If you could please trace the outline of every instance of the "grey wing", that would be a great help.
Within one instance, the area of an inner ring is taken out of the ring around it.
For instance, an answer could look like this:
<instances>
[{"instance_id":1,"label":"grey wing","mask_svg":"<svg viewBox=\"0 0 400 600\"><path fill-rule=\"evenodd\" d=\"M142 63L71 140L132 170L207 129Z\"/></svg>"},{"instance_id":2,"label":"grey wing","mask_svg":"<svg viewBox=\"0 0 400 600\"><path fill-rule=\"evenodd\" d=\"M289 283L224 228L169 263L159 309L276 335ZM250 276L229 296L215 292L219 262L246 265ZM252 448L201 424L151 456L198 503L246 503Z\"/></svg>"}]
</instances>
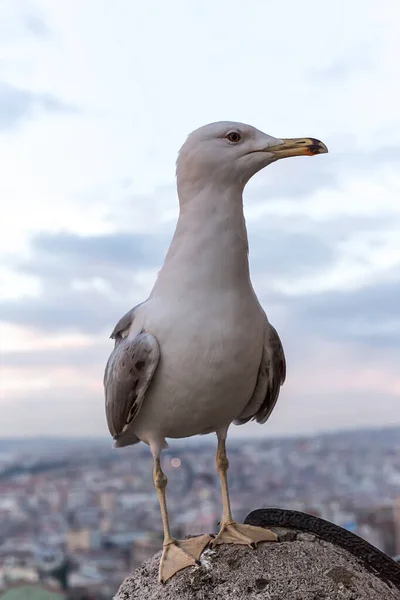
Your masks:
<instances>
[{"instance_id":1,"label":"grey wing","mask_svg":"<svg viewBox=\"0 0 400 600\"><path fill-rule=\"evenodd\" d=\"M110 336L111 339L115 339L117 342L128 335L130 327L134 319L134 314L136 309L144 303L144 301L134 307L125 314L118 322L114 328Z\"/></svg>"},{"instance_id":2,"label":"grey wing","mask_svg":"<svg viewBox=\"0 0 400 600\"><path fill-rule=\"evenodd\" d=\"M116 340L115 347L107 363L104 376L106 415L109 431L115 440L123 433L132 422L142 406L146 392L159 362L160 352L158 343L155 337L148 333L142 332L133 339L123 338Z\"/></svg>"},{"instance_id":3,"label":"grey wing","mask_svg":"<svg viewBox=\"0 0 400 600\"><path fill-rule=\"evenodd\" d=\"M234 422L237 426L249 421L250 419L255 420L259 423L265 423L269 417L278 399L281 385L283 385L286 375L286 362L282 345L279 337L274 327L267 320L264 341L263 352L256 385L253 395L246 407Z\"/></svg>"}]
</instances>

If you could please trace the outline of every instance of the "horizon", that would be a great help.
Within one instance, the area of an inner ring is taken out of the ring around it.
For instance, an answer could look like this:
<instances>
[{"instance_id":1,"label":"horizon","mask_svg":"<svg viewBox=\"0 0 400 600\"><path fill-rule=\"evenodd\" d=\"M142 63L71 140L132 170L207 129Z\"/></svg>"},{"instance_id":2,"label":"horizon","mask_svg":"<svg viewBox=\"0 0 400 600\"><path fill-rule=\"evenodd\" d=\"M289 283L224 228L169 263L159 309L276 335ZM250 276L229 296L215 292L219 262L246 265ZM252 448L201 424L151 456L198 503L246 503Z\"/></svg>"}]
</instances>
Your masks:
<instances>
[{"instance_id":1,"label":"horizon","mask_svg":"<svg viewBox=\"0 0 400 600\"><path fill-rule=\"evenodd\" d=\"M339 435L345 435L375 433L383 433L389 431L400 431L400 425L394 424L388 424L378 427L370 427L348 428L333 430L322 430L306 433L298 433L277 434L262 436L236 436L230 437L228 443L232 441L235 443L242 442L256 442L274 440L304 439L322 437L333 437ZM61 441L90 443L95 442L109 443L113 450L125 452L123 448L112 448L111 443L110 436L61 436L39 435L33 436L0 436L0 443L4 441L21 442L37 441L41 442L50 441L58 442ZM166 438L170 445L176 443L181 445L187 442L194 443L213 443L215 432L203 435L197 435L185 438ZM147 445L142 441L132 446L133 448L138 447L142 448Z\"/></svg>"}]
</instances>

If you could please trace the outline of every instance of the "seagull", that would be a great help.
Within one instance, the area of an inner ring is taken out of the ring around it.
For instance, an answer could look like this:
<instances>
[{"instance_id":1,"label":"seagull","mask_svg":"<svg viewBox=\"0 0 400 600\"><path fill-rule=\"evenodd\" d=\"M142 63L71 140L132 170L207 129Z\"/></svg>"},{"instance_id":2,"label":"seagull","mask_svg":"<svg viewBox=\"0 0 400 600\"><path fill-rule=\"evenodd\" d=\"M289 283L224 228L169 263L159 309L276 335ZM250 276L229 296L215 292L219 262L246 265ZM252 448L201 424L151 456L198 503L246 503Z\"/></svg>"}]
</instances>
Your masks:
<instances>
[{"instance_id":1,"label":"seagull","mask_svg":"<svg viewBox=\"0 0 400 600\"><path fill-rule=\"evenodd\" d=\"M269 322L252 286L249 270L247 233L243 210L243 191L250 178L266 166L282 158L327 153L327 147L319 140L312 138L281 139L270 136L251 126L235 122L216 122L201 127L190 134L179 152L176 168L177 188L180 210L175 232L163 265L148 299L127 312L118 322L111 335L115 345L107 363L104 376L106 419L116 448L143 442L150 446L154 462L153 478L159 501L164 533L163 549L159 571L159 580L164 583L178 571L200 563L201 554L206 548L228 543L249 545L254 548L260 541L276 541L276 534L266 529L238 523L233 519L228 491L226 441L228 430L232 423L240 425L252 420L262 424L267 421L277 401L286 373L286 362L281 342L275 329ZM221 484L223 513L218 534L178 540L171 535L166 502L167 479L161 468L160 458L169 438L184 438L216 432L217 442L216 464Z\"/></svg>"}]
</instances>

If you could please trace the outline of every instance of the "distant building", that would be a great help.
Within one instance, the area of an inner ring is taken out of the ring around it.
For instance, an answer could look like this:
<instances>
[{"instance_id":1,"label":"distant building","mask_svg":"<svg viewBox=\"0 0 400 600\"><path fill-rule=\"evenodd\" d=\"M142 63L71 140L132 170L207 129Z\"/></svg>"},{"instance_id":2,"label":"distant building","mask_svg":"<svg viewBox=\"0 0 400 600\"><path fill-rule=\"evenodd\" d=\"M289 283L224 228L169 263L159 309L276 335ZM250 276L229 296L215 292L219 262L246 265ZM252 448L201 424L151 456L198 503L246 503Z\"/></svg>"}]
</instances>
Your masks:
<instances>
[{"instance_id":1,"label":"distant building","mask_svg":"<svg viewBox=\"0 0 400 600\"><path fill-rule=\"evenodd\" d=\"M398 497L394 502L394 524L395 540L395 544L394 553L400 557L400 497Z\"/></svg>"},{"instance_id":2,"label":"distant building","mask_svg":"<svg viewBox=\"0 0 400 600\"><path fill-rule=\"evenodd\" d=\"M64 593L55 591L50 588L40 585L29 584L29 585L24 584L22 585L16 585L12 586L0 593L0 600L67 600L67 597Z\"/></svg>"},{"instance_id":3,"label":"distant building","mask_svg":"<svg viewBox=\"0 0 400 600\"><path fill-rule=\"evenodd\" d=\"M16 560L12 560L14 561L9 561L11 564L4 564L0 568L0 589L9 585L15 585L17 582L36 583L40 580L36 569L32 566L21 566L17 564L12 564L17 562Z\"/></svg>"},{"instance_id":4,"label":"distant building","mask_svg":"<svg viewBox=\"0 0 400 600\"><path fill-rule=\"evenodd\" d=\"M374 539L368 538L369 541L390 556L396 555L396 505L386 504L381 506L375 507L364 515L362 525L368 526L369 531L375 529L379 536L379 542Z\"/></svg>"},{"instance_id":5,"label":"distant building","mask_svg":"<svg viewBox=\"0 0 400 600\"><path fill-rule=\"evenodd\" d=\"M143 563L144 561L152 556L162 548L162 539L157 535L152 536L147 536L146 538L138 539L134 542L131 548L131 560L130 569L133 570Z\"/></svg>"},{"instance_id":6,"label":"distant building","mask_svg":"<svg viewBox=\"0 0 400 600\"><path fill-rule=\"evenodd\" d=\"M86 550L99 548L101 545L101 533L97 530L93 530L89 528L82 528L78 529L71 529L67 534L67 548L69 552L74 552L77 550Z\"/></svg>"},{"instance_id":7,"label":"distant building","mask_svg":"<svg viewBox=\"0 0 400 600\"><path fill-rule=\"evenodd\" d=\"M113 490L109 491L105 491L100 494L99 502L100 506L100 508L104 511L109 511L114 510L117 502L117 496L116 491Z\"/></svg>"},{"instance_id":8,"label":"distant building","mask_svg":"<svg viewBox=\"0 0 400 600\"><path fill-rule=\"evenodd\" d=\"M68 557L62 549L56 547L52 547L43 542L37 544L35 555L35 563L40 582L45 585L51 585L52 582L56 583L63 590L68 590L68 580L72 565Z\"/></svg>"}]
</instances>

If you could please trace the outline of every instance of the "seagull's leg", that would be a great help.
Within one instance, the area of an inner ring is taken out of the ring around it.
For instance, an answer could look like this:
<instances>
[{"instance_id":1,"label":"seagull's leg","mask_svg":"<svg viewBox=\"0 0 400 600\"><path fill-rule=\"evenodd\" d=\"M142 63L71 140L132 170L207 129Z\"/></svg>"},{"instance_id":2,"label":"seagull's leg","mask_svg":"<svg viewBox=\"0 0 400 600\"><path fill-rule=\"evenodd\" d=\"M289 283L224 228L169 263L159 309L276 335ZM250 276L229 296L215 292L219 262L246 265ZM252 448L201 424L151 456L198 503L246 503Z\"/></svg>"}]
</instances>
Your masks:
<instances>
[{"instance_id":1,"label":"seagull's leg","mask_svg":"<svg viewBox=\"0 0 400 600\"><path fill-rule=\"evenodd\" d=\"M211 545L213 547L220 544L231 543L248 545L255 548L258 542L265 541L277 541L277 535L269 530L264 528L241 524L236 523L233 519L231 511L227 478L227 472L229 465L228 459L226 453L226 441L227 429L217 432L218 440L218 446L216 458L217 469L219 473L222 492L223 514L218 535L212 540Z\"/></svg>"},{"instance_id":2,"label":"seagull's leg","mask_svg":"<svg viewBox=\"0 0 400 600\"><path fill-rule=\"evenodd\" d=\"M167 478L161 469L160 458L160 453L156 452L154 459L154 481L159 500L164 533L163 551L159 571L159 578L160 582L164 583L177 572L187 567L201 564L199 560L202 553L212 539L210 535L204 535L184 540L175 540L171 534L166 503L166 492Z\"/></svg>"}]
</instances>

